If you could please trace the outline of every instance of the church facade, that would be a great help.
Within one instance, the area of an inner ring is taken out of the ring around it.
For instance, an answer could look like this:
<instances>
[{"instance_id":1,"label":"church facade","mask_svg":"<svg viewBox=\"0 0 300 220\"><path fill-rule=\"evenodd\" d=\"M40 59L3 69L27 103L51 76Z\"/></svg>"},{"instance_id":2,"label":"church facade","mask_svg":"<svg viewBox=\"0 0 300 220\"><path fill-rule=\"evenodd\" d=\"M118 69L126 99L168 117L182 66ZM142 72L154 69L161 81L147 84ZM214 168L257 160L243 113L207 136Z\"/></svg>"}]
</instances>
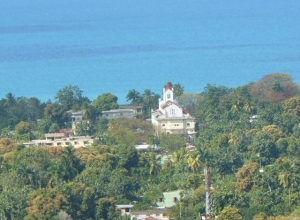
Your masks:
<instances>
[{"instance_id":1,"label":"church facade","mask_svg":"<svg viewBox=\"0 0 300 220\"><path fill-rule=\"evenodd\" d=\"M151 121L155 128L158 133L174 134L187 135L195 135L195 120L188 112L184 112L183 110L174 99L174 90L172 87L171 83L167 83L167 84L163 90L163 98L159 99L159 103L158 109L151 112Z\"/></svg>"}]
</instances>

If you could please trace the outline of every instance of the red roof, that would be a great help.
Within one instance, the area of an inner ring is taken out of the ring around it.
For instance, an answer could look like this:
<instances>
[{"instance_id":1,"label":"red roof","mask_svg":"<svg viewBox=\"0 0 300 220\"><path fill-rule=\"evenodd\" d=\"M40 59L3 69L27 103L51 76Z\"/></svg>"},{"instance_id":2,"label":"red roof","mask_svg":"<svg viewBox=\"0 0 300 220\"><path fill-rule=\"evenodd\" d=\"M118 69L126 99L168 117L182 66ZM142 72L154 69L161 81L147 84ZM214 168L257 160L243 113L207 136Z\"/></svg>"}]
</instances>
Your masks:
<instances>
[{"instance_id":1,"label":"red roof","mask_svg":"<svg viewBox=\"0 0 300 220\"><path fill-rule=\"evenodd\" d=\"M165 90L169 90L167 89L172 90L172 86L170 82L168 82L165 88Z\"/></svg>"}]
</instances>

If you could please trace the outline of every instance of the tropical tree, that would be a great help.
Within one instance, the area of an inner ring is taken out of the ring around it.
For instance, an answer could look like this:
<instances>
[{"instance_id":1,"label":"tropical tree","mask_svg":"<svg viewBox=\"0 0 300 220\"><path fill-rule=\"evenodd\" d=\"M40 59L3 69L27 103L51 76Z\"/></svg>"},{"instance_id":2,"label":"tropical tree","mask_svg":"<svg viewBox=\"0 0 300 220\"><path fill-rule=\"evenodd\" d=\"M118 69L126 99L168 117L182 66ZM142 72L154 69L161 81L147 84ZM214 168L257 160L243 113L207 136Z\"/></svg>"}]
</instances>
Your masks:
<instances>
[{"instance_id":1,"label":"tropical tree","mask_svg":"<svg viewBox=\"0 0 300 220\"><path fill-rule=\"evenodd\" d=\"M7 95L6 93L6 98L5 105L8 107L12 107L12 106L16 105L17 102L14 95L12 93L8 93Z\"/></svg>"},{"instance_id":2,"label":"tropical tree","mask_svg":"<svg viewBox=\"0 0 300 220\"><path fill-rule=\"evenodd\" d=\"M184 146L186 142L185 139L176 134L165 134L161 136L160 141L160 146L163 148L172 152L176 151L180 149Z\"/></svg>"},{"instance_id":3,"label":"tropical tree","mask_svg":"<svg viewBox=\"0 0 300 220\"><path fill-rule=\"evenodd\" d=\"M98 96L96 100L93 101L93 106L97 109L98 113L101 113L103 111L107 111L113 109L118 109L119 107L118 102L117 104L118 99L119 98L111 93L103 93L102 95Z\"/></svg>"},{"instance_id":4,"label":"tropical tree","mask_svg":"<svg viewBox=\"0 0 300 220\"><path fill-rule=\"evenodd\" d=\"M290 98L284 101L283 106L285 112L290 113L297 116L300 116L300 96L296 96L291 98Z\"/></svg>"},{"instance_id":5,"label":"tropical tree","mask_svg":"<svg viewBox=\"0 0 300 220\"><path fill-rule=\"evenodd\" d=\"M82 166L79 159L78 159L74 153L74 148L71 146L67 146L69 147L64 148L62 154L60 158L61 174L62 178L68 181L72 179L82 170Z\"/></svg>"},{"instance_id":6,"label":"tropical tree","mask_svg":"<svg viewBox=\"0 0 300 220\"><path fill-rule=\"evenodd\" d=\"M204 102L204 98L202 95L194 93L185 93L181 95L178 100L179 105L181 105L184 109L188 111L193 115L195 115L195 114L200 107L203 102Z\"/></svg>"},{"instance_id":7,"label":"tropical tree","mask_svg":"<svg viewBox=\"0 0 300 220\"><path fill-rule=\"evenodd\" d=\"M5 185L1 184L2 187L0 195L0 219L6 220L11 219L24 219L27 213L26 212L26 207L28 203L28 195L32 192L32 188L29 186L18 187L12 186L12 183L7 184L11 186L5 186L6 184Z\"/></svg>"},{"instance_id":8,"label":"tropical tree","mask_svg":"<svg viewBox=\"0 0 300 220\"><path fill-rule=\"evenodd\" d=\"M99 115L96 109L93 105L90 105L86 103L83 106L83 119L91 122L95 122L97 117L99 116Z\"/></svg>"},{"instance_id":9,"label":"tropical tree","mask_svg":"<svg viewBox=\"0 0 300 220\"><path fill-rule=\"evenodd\" d=\"M138 104L139 100L140 102L141 97L139 92L134 89L133 89L129 91L126 97L127 101L131 101L132 104Z\"/></svg>"},{"instance_id":10,"label":"tropical tree","mask_svg":"<svg viewBox=\"0 0 300 220\"><path fill-rule=\"evenodd\" d=\"M19 140L30 140L31 136L32 138L31 130L31 126L29 122L21 121L20 123L16 125L15 132L15 138Z\"/></svg>"},{"instance_id":11,"label":"tropical tree","mask_svg":"<svg viewBox=\"0 0 300 220\"><path fill-rule=\"evenodd\" d=\"M142 96L143 96L143 101L146 106L146 108L150 108L152 101L152 97L154 93L152 93L150 89L146 89L145 91L144 89L144 92Z\"/></svg>"},{"instance_id":12,"label":"tropical tree","mask_svg":"<svg viewBox=\"0 0 300 220\"><path fill-rule=\"evenodd\" d=\"M240 210L234 207L227 207L223 209L218 216L218 219L221 220L241 220L243 219L239 211Z\"/></svg>"},{"instance_id":13,"label":"tropical tree","mask_svg":"<svg viewBox=\"0 0 300 220\"><path fill-rule=\"evenodd\" d=\"M180 85L182 84L177 83L176 85L175 83L173 87L174 91L174 97L177 101L179 97L183 94L184 94L184 88L185 90L184 86Z\"/></svg>"},{"instance_id":14,"label":"tropical tree","mask_svg":"<svg viewBox=\"0 0 300 220\"><path fill-rule=\"evenodd\" d=\"M73 108L78 108L75 110L79 110L84 102L90 103L89 99L88 98L83 96L82 93L82 92L78 86L72 85L68 85L58 91L55 97L55 98L58 102L60 104L66 108L66 109L70 110Z\"/></svg>"},{"instance_id":15,"label":"tropical tree","mask_svg":"<svg viewBox=\"0 0 300 220\"><path fill-rule=\"evenodd\" d=\"M265 100L271 101L277 103L279 103L293 96L298 95L299 95L300 91L300 89L298 85L292 81L292 79L290 75L289 74L275 73L274 74L270 74L265 76L259 81L255 83L250 86L250 93L255 97Z\"/></svg>"},{"instance_id":16,"label":"tropical tree","mask_svg":"<svg viewBox=\"0 0 300 220\"><path fill-rule=\"evenodd\" d=\"M115 198L111 197L106 197L104 198L100 198L97 203L97 206L96 219L118 219L119 216L116 210L115 205L117 204L117 200Z\"/></svg>"},{"instance_id":17,"label":"tropical tree","mask_svg":"<svg viewBox=\"0 0 300 220\"><path fill-rule=\"evenodd\" d=\"M281 185L285 188L289 188L291 183L292 176L292 172L294 165L293 165L291 160L287 158L278 158L276 161L276 165L278 166L279 172L278 178L280 182Z\"/></svg>"},{"instance_id":18,"label":"tropical tree","mask_svg":"<svg viewBox=\"0 0 300 220\"><path fill-rule=\"evenodd\" d=\"M188 165L192 170L194 174L195 172L200 170L202 164L201 160L201 156L199 152L197 151L191 151L186 155L187 157L187 161Z\"/></svg>"},{"instance_id":19,"label":"tropical tree","mask_svg":"<svg viewBox=\"0 0 300 220\"><path fill-rule=\"evenodd\" d=\"M60 125L60 127L63 127L68 120L68 108L65 106L61 105L57 103L49 103L45 108L45 110L44 115L49 117L50 118L52 123L56 123Z\"/></svg>"},{"instance_id":20,"label":"tropical tree","mask_svg":"<svg viewBox=\"0 0 300 220\"><path fill-rule=\"evenodd\" d=\"M66 210L69 203L69 202L65 196L57 190L55 189L44 188L33 191L29 196L29 203L27 209L26 209L28 214L25 219L29 220L30 219L50 219L59 213L60 210Z\"/></svg>"},{"instance_id":21,"label":"tropical tree","mask_svg":"<svg viewBox=\"0 0 300 220\"><path fill-rule=\"evenodd\" d=\"M157 158L156 154L152 153L150 157L150 168L149 173L151 176L155 176L158 175L159 171L160 173L161 167L161 158L158 156Z\"/></svg>"}]
</instances>

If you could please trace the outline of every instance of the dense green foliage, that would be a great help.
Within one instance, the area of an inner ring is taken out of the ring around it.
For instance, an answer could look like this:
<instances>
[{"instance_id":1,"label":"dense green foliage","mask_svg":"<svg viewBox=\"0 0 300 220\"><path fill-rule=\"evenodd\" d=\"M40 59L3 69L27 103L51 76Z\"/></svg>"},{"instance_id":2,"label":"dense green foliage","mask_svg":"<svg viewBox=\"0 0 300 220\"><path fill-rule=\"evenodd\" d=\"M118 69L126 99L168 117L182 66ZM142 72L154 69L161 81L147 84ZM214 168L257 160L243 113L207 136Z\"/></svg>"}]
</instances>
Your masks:
<instances>
[{"instance_id":1,"label":"dense green foliage","mask_svg":"<svg viewBox=\"0 0 300 220\"><path fill-rule=\"evenodd\" d=\"M56 96L57 102L42 103L36 98L15 97L10 93L0 101L0 126L1 130L0 149L0 219L121 219L120 213L115 209L115 204L128 204L136 200L135 210L151 209L162 196L162 192L182 189L181 198L172 209L170 214L173 219L197 219L205 213L205 193L203 169L209 166L212 170L212 178L213 216L218 215L220 219L261 219L278 220L297 219L300 215L300 159L300 92L299 85L293 82L288 74L276 74L265 76L258 82L235 88L228 88L224 86L207 85L201 94L184 94L184 87L179 84L173 85L179 89L176 98L181 105L195 116L200 129L196 137L189 140L176 135L156 135L149 121L138 119L107 120L99 117L99 111L117 107L117 97L109 93L101 95L91 103L76 86L69 86L59 91ZM26 148L20 143L25 140L41 137L46 133L70 126L70 117L67 112L72 109L84 111L84 124L81 132L87 132L95 137L94 146L87 148L58 147ZM134 105L143 103L146 111L156 107L158 96L147 89L142 94L133 89L129 91L127 98ZM157 144L163 149L159 152L152 150L146 153L140 153L133 146L141 143ZM196 146L196 150L190 152L185 149L186 142L190 142Z\"/></svg>"}]
</instances>

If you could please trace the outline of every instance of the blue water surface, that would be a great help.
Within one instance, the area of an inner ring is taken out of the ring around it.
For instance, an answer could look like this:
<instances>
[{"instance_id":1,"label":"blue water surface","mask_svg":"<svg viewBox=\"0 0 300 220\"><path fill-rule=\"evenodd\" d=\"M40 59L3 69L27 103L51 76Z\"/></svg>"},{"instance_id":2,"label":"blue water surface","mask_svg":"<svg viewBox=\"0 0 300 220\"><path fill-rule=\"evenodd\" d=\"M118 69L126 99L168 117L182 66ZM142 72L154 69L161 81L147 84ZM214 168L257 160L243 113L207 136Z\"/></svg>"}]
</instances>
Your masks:
<instances>
[{"instance_id":1,"label":"blue water surface","mask_svg":"<svg viewBox=\"0 0 300 220\"><path fill-rule=\"evenodd\" d=\"M37 97L44 101L53 100L57 91L69 84L78 85L86 96L93 100L104 92L111 92L119 97L119 103L125 103L128 91L134 88L142 93L146 89L150 89L154 92L161 93L163 85L168 81L182 84L187 92L201 92L208 83L236 87L260 79L265 75L278 72L289 73L298 84L300 81L300 1L290 0L254 0L250 1L230 0L225 1L214 0L85 0L0 0L0 99L10 92L17 96Z\"/></svg>"}]
</instances>

